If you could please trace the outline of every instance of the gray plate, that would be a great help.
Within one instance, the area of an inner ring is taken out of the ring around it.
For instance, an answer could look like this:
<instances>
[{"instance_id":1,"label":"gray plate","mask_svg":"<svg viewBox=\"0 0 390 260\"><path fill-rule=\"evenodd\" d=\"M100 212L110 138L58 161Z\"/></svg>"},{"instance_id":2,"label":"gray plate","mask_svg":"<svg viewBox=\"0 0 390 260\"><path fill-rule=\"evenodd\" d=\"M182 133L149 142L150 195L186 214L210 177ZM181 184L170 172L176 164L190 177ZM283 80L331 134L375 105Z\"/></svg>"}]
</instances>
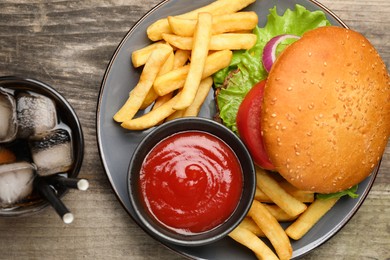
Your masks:
<instances>
[{"instance_id":1,"label":"gray plate","mask_svg":"<svg viewBox=\"0 0 390 260\"><path fill-rule=\"evenodd\" d=\"M130 56L133 51L141 48L150 43L146 35L146 28L157 19L186 12L210 3L213 0L167 0L155 7L136 23L127 34L119 45L110 62L103 79L98 102L97 115L97 134L99 150L104 168L117 198L135 222L143 228L130 203L127 187L127 171L130 159L136 147L140 141L150 130L142 131L128 131L121 128L119 124L115 123L112 118L126 100L129 92L137 83L141 71L132 67ZM293 258L298 258L324 243L342 228L351 218L363 202L373 183L379 167L363 182L359 186L358 192L360 195L358 199L343 198L301 240L292 242L293 250ZM165 244L169 248L188 257L198 259L257 259L249 250L227 237L214 244L198 247L187 247ZM276 5L280 15L288 8L293 9L296 4L301 4L309 10L323 10L332 24L347 27L344 23L330 11L320 4L314 1L304 0L294 0L265 1L259 0L246 9L256 11L259 16L259 26L264 27L269 10ZM211 91L199 115L210 119L215 113L215 107Z\"/></svg>"}]
</instances>

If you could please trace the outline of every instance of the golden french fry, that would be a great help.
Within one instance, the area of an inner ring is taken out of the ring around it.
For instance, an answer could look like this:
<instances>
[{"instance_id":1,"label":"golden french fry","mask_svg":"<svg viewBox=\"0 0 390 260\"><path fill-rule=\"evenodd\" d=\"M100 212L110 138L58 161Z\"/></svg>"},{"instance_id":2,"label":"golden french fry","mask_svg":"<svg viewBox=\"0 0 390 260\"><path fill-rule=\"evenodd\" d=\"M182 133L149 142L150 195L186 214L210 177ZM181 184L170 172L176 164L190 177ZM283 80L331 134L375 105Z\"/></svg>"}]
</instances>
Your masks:
<instances>
[{"instance_id":1,"label":"golden french fry","mask_svg":"<svg viewBox=\"0 0 390 260\"><path fill-rule=\"evenodd\" d=\"M137 50L133 52L131 57L133 66L136 68L141 66L144 65L152 52L159 44L166 44L161 41L162 42L159 42L153 43L143 48Z\"/></svg>"},{"instance_id":2,"label":"golden french fry","mask_svg":"<svg viewBox=\"0 0 390 260\"><path fill-rule=\"evenodd\" d=\"M301 238L317 223L319 219L323 216L335 205L339 198L331 198L329 199L317 199L309 206L307 210L300 215L297 220L290 225L286 230L287 235L292 239L297 240Z\"/></svg>"},{"instance_id":3,"label":"golden french fry","mask_svg":"<svg viewBox=\"0 0 390 260\"><path fill-rule=\"evenodd\" d=\"M193 101L195 97L200 81L201 81L204 68L209 49L208 48L211 36L211 31L212 17L210 13L199 13L198 17L198 21L194 35L193 39L193 48L191 54L191 61L188 74L183 88L180 95L180 98L174 106L173 108L176 110L181 110L187 108Z\"/></svg>"},{"instance_id":4,"label":"golden french fry","mask_svg":"<svg viewBox=\"0 0 390 260\"><path fill-rule=\"evenodd\" d=\"M256 188L254 199L255 199L260 202L271 203L273 203L273 201L261 190L257 187Z\"/></svg>"},{"instance_id":5,"label":"golden french fry","mask_svg":"<svg viewBox=\"0 0 390 260\"><path fill-rule=\"evenodd\" d=\"M163 75L165 74L173 69L174 59L174 55L173 50L163 65L160 70L158 74L158 76ZM154 88L151 88L145 98L142 105L141 105L140 109L144 109L153 103L159 96L155 91Z\"/></svg>"},{"instance_id":6,"label":"golden french fry","mask_svg":"<svg viewBox=\"0 0 390 260\"><path fill-rule=\"evenodd\" d=\"M209 93L213 83L213 79L211 77L207 77L200 82L194 101L184 110L183 117L197 116L208 94Z\"/></svg>"},{"instance_id":7,"label":"golden french fry","mask_svg":"<svg viewBox=\"0 0 390 260\"><path fill-rule=\"evenodd\" d=\"M157 77L154 83L153 87L158 95L164 95L170 92L180 88L184 86L185 81L188 74L190 64L182 67L175 69L161 76ZM212 75L216 72L226 67L230 64L232 57L232 51L228 50L224 50L215 52L207 56L204 68L202 75L202 79L203 79Z\"/></svg>"},{"instance_id":8,"label":"golden french fry","mask_svg":"<svg viewBox=\"0 0 390 260\"><path fill-rule=\"evenodd\" d=\"M249 33L224 33L222 34L213 35L211 38L209 46L208 45L209 50L227 50L225 49L234 50L249 49L253 47L256 43L257 39L256 35ZM192 50L193 46L193 37L187 37L179 36L172 34L163 34L163 39L173 46L180 49L185 50Z\"/></svg>"},{"instance_id":9,"label":"golden french fry","mask_svg":"<svg viewBox=\"0 0 390 260\"><path fill-rule=\"evenodd\" d=\"M259 237L263 237L266 235L263 232L257 225L250 217L245 217L240 224L240 227L244 228L250 231L254 234Z\"/></svg>"},{"instance_id":10,"label":"golden french fry","mask_svg":"<svg viewBox=\"0 0 390 260\"><path fill-rule=\"evenodd\" d=\"M141 106L147 94L152 87L154 81L162 66L172 51L172 47L162 44L155 48L152 53L148 59L142 72L138 83L130 93L128 98L126 102L121 108L114 116L114 120L118 122L123 122L132 119L137 112Z\"/></svg>"},{"instance_id":11,"label":"golden french fry","mask_svg":"<svg viewBox=\"0 0 390 260\"><path fill-rule=\"evenodd\" d=\"M170 93L169 93L163 96L158 96L156 99L152 109L153 110L157 109L159 107L167 102L172 98L173 94L172 92Z\"/></svg>"},{"instance_id":12,"label":"golden french fry","mask_svg":"<svg viewBox=\"0 0 390 260\"><path fill-rule=\"evenodd\" d=\"M246 7L256 0L219 0L210 4L184 14L178 15L178 17L188 19L197 19L198 13L205 12L211 13L213 15L219 15L223 14L234 13ZM157 21L151 25L147 29L147 34L150 40L155 41L162 40L162 33L171 33L170 27L167 19L165 18Z\"/></svg>"},{"instance_id":13,"label":"golden french fry","mask_svg":"<svg viewBox=\"0 0 390 260\"><path fill-rule=\"evenodd\" d=\"M279 185L277 181L272 178L268 173L256 166L257 185L272 201L285 211L288 215L292 216L296 216L300 214L306 210L307 206L289 194Z\"/></svg>"},{"instance_id":14,"label":"golden french fry","mask_svg":"<svg viewBox=\"0 0 390 260\"><path fill-rule=\"evenodd\" d=\"M288 237L278 221L272 215L263 204L255 200L254 200L248 214L260 228L264 232L265 236L269 239L275 250L280 259L290 259L292 255L292 249L290 241Z\"/></svg>"},{"instance_id":15,"label":"golden french fry","mask_svg":"<svg viewBox=\"0 0 390 260\"><path fill-rule=\"evenodd\" d=\"M229 235L230 237L239 243L252 250L256 255L259 259L273 259L277 260L278 258L272 250L258 237L250 231L244 228L240 225L235 228Z\"/></svg>"},{"instance_id":16,"label":"golden french fry","mask_svg":"<svg viewBox=\"0 0 390 260\"><path fill-rule=\"evenodd\" d=\"M173 95L173 92L167 94L166 95L157 97L155 101L153 106L152 111L155 110L160 107L171 99ZM158 125L164 122L164 120L162 120L155 125Z\"/></svg>"},{"instance_id":17,"label":"golden french fry","mask_svg":"<svg viewBox=\"0 0 390 260\"><path fill-rule=\"evenodd\" d=\"M267 209L279 222L284 222L296 220L297 216L291 216L289 215L285 212L278 206L274 204L263 204Z\"/></svg>"},{"instance_id":18,"label":"golden french fry","mask_svg":"<svg viewBox=\"0 0 390 260\"><path fill-rule=\"evenodd\" d=\"M257 40L257 36L255 34L249 33L223 33L225 34L221 34L215 35L211 37L210 46L210 50L222 50L226 49L233 50L242 50L242 49L246 50L251 48L255 45Z\"/></svg>"},{"instance_id":19,"label":"golden french fry","mask_svg":"<svg viewBox=\"0 0 390 260\"><path fill-rule=\"evenodd\" d=\"M175 69L161 76L157 77L153 85L153 87L157 93L161 96L180 88L184 86L185 81L189 71L189 66L191 65L185 65L185 66ZM207 61L206 59L206 65L204 66L207 66Z\"/></svg>"},{"instance_id":20,"label":"golden french fry","mask_svg":"<svg viewBox=\"0 0 390 260\"><path fill-rule=\"evenodd\" d=\"M173 113L176 111L172 108L175 103L176 103L180 96L180 94L177 94L177 95L170 99L170 100L154 110L151 111L137 118L125 121L121 124L122 127L131 130L143 130L152 127L156 125Z\"/></svg>"},{"instance_id":21,"label":"golden french fry","mask_svg":"<svg viewBox=\"0 0 390 260\"><path fill-rule=\"evenodd\" d=\"M309 203L313 202L315 198L315 194L311 191L304 191L297 188L288 182L284 180L285 181L278 182L281 187L288 193L300 201L305 203Z\"/></svg>"},{"instance_id":22,"label":"golden french fry","mask_svg":"<svg viewBox=\"0 0 390 260\"><path fill-rule=\"evenodd\" d=\"M239 12L230 14L226 14L213 16L212 33L213 35L220 34L228 32L251 31L258 23L258 17L255 12L251 11L252 12ZM185 19L173 16L169 16L168 21L172 32L176 35L187 37L192 37L193 35L196 24L196 19Z\"/></svg>"},{"instance_id":23,"label":"golden french fry","mask_svg":"<svg viewBox=\"0 0 390 260\"><path fill-rule=\"evenodd\" d=\"M284 187L284 182L279 182L279 184L282 188L286 190L287 193L288 193L300 201L304 203L310 203L314 201L314 193L311 194L311 193L299 190L293 191L295 190L287 190ZM255 199L261 202L268 203L274 203L271 198L267 196L264 192L257 187L256 186Z\"/></svg>"},{"instance_id":24,"label":"golden french fry","mask_svg":"<svg viewBox=\"0 0 390 260\"><path fill-rule=\"evenodd\" d=\"M144 109L146 108L154 102L159 96L155 91L153 88L151 88L145 97L144 100L139 109Z\"/></svg>"},{"instance_id":25,"label":"golden french fry","mask_svg":"<svg viewBox=\"0 0 390 260\"><path fill-rule=\"evenodd\" d=\"M172 51L163 65L160 70L158 74L158 76L164 75L165 74L169 72L173 69L174 65L175 53L174 55L173 49Z\"/></svg>"},{"instance_id":26,"label":"golden french fry","mask_svg":"<svg viewBox=\"0 0 390 260\"><path fill-rule=\"evenodd\" d=\"M174 60L173 69L176 69L185 65L189 59L191 53L190 51L182 50L178 49L175 53Z\"/></svg>"}]
</instances>

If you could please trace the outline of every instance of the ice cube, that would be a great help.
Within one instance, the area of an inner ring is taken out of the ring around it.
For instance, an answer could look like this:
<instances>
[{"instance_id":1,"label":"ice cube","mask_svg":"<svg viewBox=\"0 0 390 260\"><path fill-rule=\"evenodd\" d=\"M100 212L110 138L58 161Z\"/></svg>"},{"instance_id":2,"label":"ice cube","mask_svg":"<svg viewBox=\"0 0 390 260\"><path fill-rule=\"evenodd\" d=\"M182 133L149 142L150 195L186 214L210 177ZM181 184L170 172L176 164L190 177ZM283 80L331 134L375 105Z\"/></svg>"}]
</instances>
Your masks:
<instances>
[{"instance_id":1,"label":"ice cube","mask_svg":"<svg viewBox=\"0 0 390 260\"><path fill-rule=\"evenodd\" d=\"M56 126L57 122L57 116L56 109L54 101L47 97L39 94L33 93L21 92L16 96L17 110L17 116L19 125L18 132L18 137L22 138L26 138L32 135L40 133L52 129Z\"/></svg>"},{"instance_id":2,"label":"ice cube","mask_svg":"<svg viewBox=\"0 0 390 260\"><path fill-rule=\"evenodd\" d=\"M4 164L0 165L0 207L6 207L11 206L31 194L33 187L34 172L35 168L32 164L25 162L15 162L17 163Z\"/></svg>"},{"instance_id":3,"label":"ice cube","mask_svg":"<svg viewBox=\"0 0 390 260\"><path fill-rule=\"evenodd\" d=\"M16 136L18 127L16 118L16 109L15 100L12 95L6 92L5 89L0 87L0 143L9 142L14 140Z\"/></svg>"},{"instance_id":4,"label":"ice cube","mask_svg":"<svg viewBox=\"0 0 390 260\"><path fill-rule=\"evenodd\" d=\"M67 130L63 129L56 129L51 131L45 132L35 136L29 137L29 144L31 151L33 161L37 167L37 173L41 176L45 176L68 171L71 167L73 163L73 152L71 138L70 134Z\"/></svg>"}]
</instances>

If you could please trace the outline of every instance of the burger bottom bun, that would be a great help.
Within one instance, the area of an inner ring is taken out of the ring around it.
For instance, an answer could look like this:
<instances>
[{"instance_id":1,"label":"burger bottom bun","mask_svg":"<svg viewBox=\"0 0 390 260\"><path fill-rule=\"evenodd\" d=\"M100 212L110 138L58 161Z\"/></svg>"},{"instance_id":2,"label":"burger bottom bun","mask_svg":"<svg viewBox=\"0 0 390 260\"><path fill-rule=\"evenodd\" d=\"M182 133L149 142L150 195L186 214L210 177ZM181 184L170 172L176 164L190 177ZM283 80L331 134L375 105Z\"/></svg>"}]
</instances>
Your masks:
<instances>
[{"instance_id":1,"label":"burger bottom bun","mask_svg":"<svg viewBox=\"0 0 390 260\"><path fill-rule=\"evenodd\" d=\"M379 162L388 141L390 133L390 88L389 75L384 63L368 40L360 34L351 30L338 27L328 26L309 31L297 41L283 51L274 64L269 74L264 94L262 116L262 130L266 149L271 161L282 176L297 188L322 193L332 193L347 189L360 182L368 176Z\"/></svg>"}]
</instances>

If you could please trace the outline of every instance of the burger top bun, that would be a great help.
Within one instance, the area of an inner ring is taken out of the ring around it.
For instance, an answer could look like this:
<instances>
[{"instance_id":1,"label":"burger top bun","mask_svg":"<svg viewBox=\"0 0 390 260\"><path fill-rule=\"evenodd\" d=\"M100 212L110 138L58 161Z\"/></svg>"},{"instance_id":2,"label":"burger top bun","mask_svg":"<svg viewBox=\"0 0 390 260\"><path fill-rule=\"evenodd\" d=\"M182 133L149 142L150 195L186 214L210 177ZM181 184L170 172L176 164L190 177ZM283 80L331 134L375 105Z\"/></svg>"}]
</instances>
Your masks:
<instances>
[{"instance_id":1,"label":"burger top bun","mask_svg":"<svg viewBox=\"0 0 390 260\"><path fill-rule=\"evenodd\" d=\"M390 133L390 86L389 75L384 63L368 40L360 34L351 30L330 26L316 29L308 32L300 39L285 49L275 62L269 74L265 89L262 114L262 130L266 149L271 161L283 177L296 187L320 193L332 193L347 189L360 182L370 174L379 161L385 149Z\"/></svg>"}]
</instances>

